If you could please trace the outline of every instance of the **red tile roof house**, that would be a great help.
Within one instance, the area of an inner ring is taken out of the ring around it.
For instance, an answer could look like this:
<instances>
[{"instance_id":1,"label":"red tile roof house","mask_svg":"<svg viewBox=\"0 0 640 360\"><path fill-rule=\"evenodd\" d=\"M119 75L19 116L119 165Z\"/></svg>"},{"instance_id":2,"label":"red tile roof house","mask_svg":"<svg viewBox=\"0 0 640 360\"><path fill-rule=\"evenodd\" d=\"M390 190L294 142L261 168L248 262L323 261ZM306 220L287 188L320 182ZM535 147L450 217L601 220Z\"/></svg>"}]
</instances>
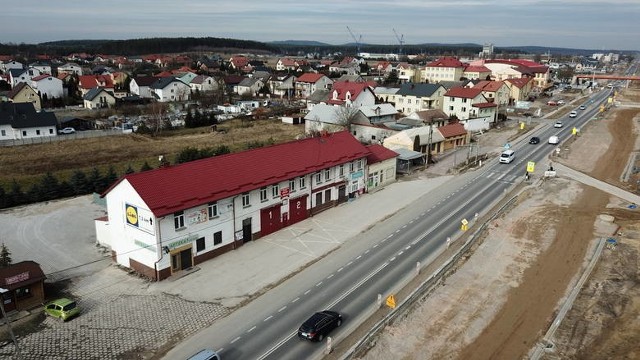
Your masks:
<instances>
[{"instance_id":1,"label":"red tile roof house","mask_svg":"<svg viewBox=\"0 0 640 360\"><path fill-rule=\"evenodd\" d=\"M329 95L328 104L335 105L343 105L349 107L358 107L366 105L374 105L376 98L368 83L348 82L350 81L340 82L338 81L333 83L332 89Z\"/></svg>"},{"instance_id":2,"label":"red tile roof house","mask_svg":"<svg viewBox=\"0 0 640 360\"><path fill-rule=\"evenodd\" d=\"M323 74L315 73L305 73L296 79L295 84L295 97L305 98L309 97L314 91L321 89L330 89L334 81Z\"/></svg>"},{"instance_id":3,"label":"red tile roof house","mask_svg":"<svg viewBox=\"0 0 640 360\"><path fill-rule=\"evenodd\" d=\"M470 139L470 135L461 123L452 123L436 128L441 133L445 140L443 141L441 150L444 151L468 144Z\"/></svg>"},{"instance_id":4,"label":"red tile roof house","mask_svg":"<svg viewBox=\"0 0 640 360\"><path fill-rule=\"evenodd\" d=\"M482 93L482 89L476 88L469 88L455 87L446 92L444 96L444 102L443 111L450 117L456 117L459 121L463 123L468 131L476 131L482 129L488 129L496 120L496 104L488 101Z\"/></svg>"},{"instance_id":5,"label":"red tile roof house","mask_svg":"<svg viewBox=\"0 0 640 360\"><path fill-rule=\"evenodd\" d=\"M347 131L335 133L242 152L212 157L173 166L164 166L154 170L126 175L113 184L102 196L106 199L108 220L95 219L97 242L111 248L113 261L154 280L160 280L257 239L336 205L365 191L367 157L372 153Z\"/></svg>"},{"instance_id":6,"label":"red tile roof house","mask_svg":"<svg viewBox=\"0 0 640 360\"><path fill-rule=\"evenodd\" d=\"M97 87L101 87L108 91L114 92L114 85L113 80L110 76L106 75L80 75L79 78L79 89L83 98L89 90Z\"/></svg>"}]
</instances>

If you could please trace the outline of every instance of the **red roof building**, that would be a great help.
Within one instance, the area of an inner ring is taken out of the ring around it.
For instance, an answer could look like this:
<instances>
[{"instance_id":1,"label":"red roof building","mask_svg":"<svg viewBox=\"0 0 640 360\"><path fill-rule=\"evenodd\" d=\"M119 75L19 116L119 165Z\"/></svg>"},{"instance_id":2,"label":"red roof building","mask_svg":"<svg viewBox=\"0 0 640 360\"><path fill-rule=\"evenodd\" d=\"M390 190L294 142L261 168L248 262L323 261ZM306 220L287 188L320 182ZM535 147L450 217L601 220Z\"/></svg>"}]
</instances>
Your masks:
<instances>
[{"instance_id":1,"label":"red roof building","mask_svg":"<svg viewBox=\"0 0 640 360\"><path fill-rule=\"evenodd\" d=\"M365 192L367 159L371 152L348 132L344 131L326 135L169 166L164 166L154 170L126 175L113 184L103 195L107 201L108 221L96 220L97 241L111 247L117 262L154 279L163 279L176 271L208 259L297 222L346 200L351 195ZM170 259L175 255L190 263L179 265L177 269Z\"/></svg>"},{"instance_id":2,"label":"red roof building","mask_svg":"<svg viewBox=\"0 0 640 360\"><path fill-rule=\"evenodd\" d=\"M82 75L78 77L79 81L79 88L83 97L89 90L99 87L105 88L105 90L113 92L114 90L114 85L112 77L109 75Z\"/></svg>"}]
</instances>

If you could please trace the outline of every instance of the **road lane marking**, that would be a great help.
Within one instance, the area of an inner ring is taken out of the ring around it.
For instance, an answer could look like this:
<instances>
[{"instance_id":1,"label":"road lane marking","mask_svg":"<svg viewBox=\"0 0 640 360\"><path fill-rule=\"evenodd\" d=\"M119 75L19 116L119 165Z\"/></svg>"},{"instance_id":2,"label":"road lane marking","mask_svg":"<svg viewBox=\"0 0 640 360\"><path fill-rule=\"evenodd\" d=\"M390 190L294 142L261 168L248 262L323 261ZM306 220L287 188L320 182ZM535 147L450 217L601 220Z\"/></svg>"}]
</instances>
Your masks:
<instances>
[{"instance_id":1,"label":"road lane marking","mask_svg":"<svg viewBox=\"0 0 640 360\"><path fill-rule=\"evenodd\" d=\"M230 342L232 344L238 341L238 339L239 341L241 337L237 337Z\"/></svg>"},{"instance_id":2,"label":"road lane marking","mask_svg":"<svg viewBox=\"0 0 640 360\"><path fill-rule=\"evenodd\" d=\"M319 287L321 285L322 285L323 282L321 281L314 286Z\"/></svg>"},{"instance_id":3,"label":"road lane marking","mask_svg":"<svg viewBox=\"0 0 640 360\"><path fill-rule=\"evenodd\" d=\"M286 305L284 306L277 311L280 312L281 312L285 310L287 306Z\"/></svg>"},{"instance_id":4,"label":"road lane marking","mask_svg":"<svg viewBox=\"0 0 640 360\"><path fill-rule=\"evenodd\" d=\"M327 279L331 279L335 274L332 274L328 276Z\"/></svg>"},{"instance_id":5,"label":"road lane marking","mask_svg":"<svg viewBox=\"0 0 640 360\"><path fill-rule=\"evenodd\" d=\"M268 317L263 320L263 322L265 322L271 319L273 316L272 315Z\"/></svg>"},{"instance_id":6,"label":"road lane marking","mask_svg":"<svg viewBox=\"0 0 640 360\"><path fill-rule=\"evenodd\" d=\"M292 303L298 302L297 301L301 298L297 297L293 300L292 299Z\"/></svg>"},{"instance_id":7,"label":"road lane marking","mask_svg":"<svg viewBox=\"0 0 640 360\"><path fill-rule=\"evenodd\" d=\"M337 271L337 272L341 272L343 269L343 267L340 267Z\"/></svg>"},{"instance_id":8,"label":"road lane marking","mask_svg":"<svg viewBox=\"0 0 640 360\"><path fill-rule=\"evenodd\" d=\"M306 295L310 292L310 288L309 290L306 291L302 294Z\"/></svg>"},{"instance_id":9,"label":"road lane marking","mask_svg":"<svg viewBox=\"0 0 640 360\"><path fill-rule=\"evenodd\" d=\"M247 333L249 333L256 329L258 327L254 326L248 330Z\"/></svg>"},{"instance_id":10,"label":"road lane marking","mask_svg":"<svg viewBox=\"0 0 640 360\"><path fill-rule=\"evenodd\" d=\"M356 257L356 260L359 260L362 256L363 255L358 255L360 256Z\"/></svg>"}]
</instances>

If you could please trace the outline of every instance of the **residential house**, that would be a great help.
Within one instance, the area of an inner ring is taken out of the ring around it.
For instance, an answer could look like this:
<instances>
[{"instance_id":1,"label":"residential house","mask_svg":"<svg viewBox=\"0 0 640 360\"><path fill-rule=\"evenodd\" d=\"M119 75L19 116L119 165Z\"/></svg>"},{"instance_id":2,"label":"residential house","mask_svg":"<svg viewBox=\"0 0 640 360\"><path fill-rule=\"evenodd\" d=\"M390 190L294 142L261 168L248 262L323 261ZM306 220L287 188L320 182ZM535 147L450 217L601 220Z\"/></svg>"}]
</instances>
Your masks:
<instances>
[{"instance_id":1,"label":"residential house","mask_svg":"<svg viewBox=\"0 0 640 360\"><path fill-rule=\"evenodd\" d=\"M465 67L462 77L471 80L485 80L491 76L491 70L483 65L470 65Z\"/></svg>"},{"instance_id":2,"label":"residential house","mask_svg":"<svg viewBox=\"0 0 640 360\"><path fill-rule=\"evenodd\" d=\"M8 60L0 62L0 70L5 73L9 72L9 70L13 69L17 69L21 70L25 68L24 64L18 61L12 60Z\"/></svg>"},{"instance_id":3,"label":"residential house","mask_svg":"<svg viewBox=\"0 0 640 360\"><path fill-rule=\"evenodd\" d=\"M380 144L387 137L392 135L397 131L387 125L395 123L397 112L392 104L384 103L365 106L361 106L351 121L350 128L351 133L362 142L371 144L376 143Z\"/></svg>"},{"instance_id":4,"label":"residential house","mask_svg":"<svg viewBox=\"0 0 640 360\"><path fill-rule=\"evenodd\" d=\"M43 111L36 111L33 103L29 102L22 103L0 102L0 140L15 140L57 135L57 119L54 113Z\"/></svg>"},{"instance_id":5,"label":"residential house","mask_svg":"<svg viewBox=\"0 0 640 360\"><path fill-rule=\"evenodd\" d=\"M329 66L329 72L335 74L357 75L360 74L360 67L358 64L354 63L336 63L338 64L333 64Z\"/></svg>"},{"instance_id":6,"label":"residential house","mask_svg":"<svg viewBox=\"0 0 640 360\"><path fill-rule=\"evenodd\" d=\"M304 117L305 127L305 133L310 134L321 132L327 132L331 133L345 130L349 130L350 120L353 119L359 110L355 108L349 108L342 106L336 106L320 103L313 107Z\"/></svg>"},{"instance_id":7,"label":"residential house","mask_svg":"<svg viewBox=\"0 0 640 360\"><path fill-rule=\"evenodd\" d=\"M295 86L295 93L296 97L302 98L306 98L314 92L319 89L330 89L333 83L333 81L325 75L321 74L311 73L305 73L296 79Z\"/></svg>"},{"instance_id":8,"label":"residential house","mask_svg":"<svg viewBox=\"0 0 640 360\"><path fill-rule=\"evenodd\" d=\"M188 85L190 85L191 81L198 76L196 73L192 72L180 72L178 73L174 73L174 76L179 80L183 82Z\"/></svg>"},{"instance_id":9,"label":"residential house","mask_svg":"<svg viewBox=\"0 0 640 360\"><path fill-rule=\"evenodd\" d=\"M271 77L267 84L270 90L270 93L275 97L285 98L290 98L294 96L295 82L296 79L295 76L286 74L279 74Z\"/></svg>"},{"instance_id":10,"label":"residential house","mask_svg":"<svg viewBox=\"0 0 640 360\"><path fill-rule=\"evenodd\" d=\"M481 88L451 88L444 96L444 106L443 111L450 117L454 117L460 120L465 120L480 117L481 113L480 109L487 107L485 104L490 104L492 108L496 108L496 104L490 103L483 94ZM490 121L494 121L493 117Z\"/></svg>"},{"instance_id":11,"label":"residential house","mask_svg":"<svg viewBox=\"0 0 640 360\"><path fill-rule=\"evenodd\" d=\"M471 86L474 88L481 89L482 93L489 102L494 102L500 107L505 107L509 104L510 90L509 86L502 81L492 81L482 80L484 81L479 81Z\"/></svg>"},{"instance_id":12,"label":"residential house","mask_svg":"<svg viewBox=\"0 0 640 360\"><path fill-rule=\"evenodd\" d=\"M280 58L276 64L276 71L294 71L298 70L301 66L307 66L308 64L307 60L305 59L296 59L290 58L286 57L288 58Z\"/></svg>"},{"instance_id":13,"label":"residential house","mask_svg":"<svg viewBox=\"0 0 640 360\"><path fill-rule=\"evenodd\" d=\"M48 99L60 98L64 97L63 81L49 74L44 74L39 76L33 77L30 82L32 87L38 92L40 96L43 100Z\"/></svg>"},{"instance_id":14,"label":"residential house","mask_svg":"<svg viewBox=\"0 0 640 360\"><path fill-rule=\"evenodd\" d=\"M41 75L40 71L38 69L30 68L28 69L11 69L8 71L9 79L9 83L12 87L16 86L20 82L30 83L31 78Z\"/></svg>"},{"instance_id":15,"label":"residential house","mask_svg":"<svg viewBox=\"0 0 640 360\"><path fill-rule=\"evenodd\" d=\"M367 82L362 76L358 74L354 75L349 75L346 74L342 75L338 78L333 81L335 82ZM376 86L371 86L374 87Z\"/></svg>"},{"instance_id":16,"label":"residential house","mask_svg":"<svg viewBox=\"0 0 640 360\"><path fill-rule=\"evenodd\" d=\"M123 176L101 195L106 199L107 217L95 220L97 243L110 248L114 262L154 280L161 280L258 239L364 193L367 158L371 152L347 132L331 134L199 160Z\"/></svg>"},{"instance_id":17,"label":"residential house","mask_svg":"<svg viewBox=\"0 0 640 360\"><path fill-rule=\"evenodd\" d=\"M398 119L398 123L405 124L409 125L413 127L420 126L431 125L429 126L440 127L446 125L449 121L449 116L443 111L439 109L429 109L431 110L426 110L414 112L410 114L406 117L399 120ZM408 121L408 119L417 120L415 121Z\"/></svg>"},{"instance_id":18,"label":"residential house","mask_svg":"<svg viewBox=\"0 0 640 360\"><path fill-rule=\"evenodd\" d=\"M420 73L415 66L407 63L399 63L396 67L397 76L400 83L412 83L420 81Z\"/></svg>"},{"instance_id":19,"label":"residential house","mask_svg":"<svg viewBox=\"0 0 640 360\"><path fill-rule=\"evenodd\" d=\"M366 146L370 153L367 157L367 174L366 179L367 192L371 192L382 188L396 181L396 161L397 153L378 144L374 144Z\"/></svg>"},{"instance_id":20,"label":"residential house","mask_svg":"<svg viewBox=\"0 0 640 360\"><path fill-rule=\"evenodd\" d=\"M245 68L249 65L249 60L247 57L243 56L232 56L228 61L232 69L241 70Z\"/></svg>"},{"instance_id":21,"label":"residential house","mask_svg":"<svg viewBox=\"0 0 640 360\"><path fill-rule=\"evenodd\" d=\"M549 67L530 60L520 59L496 59L492 60L484 60L483 64L492 71L492 80L504 80L525 77L529 77L533 79L533 87L543 90L550 86L550 76Z\"/></svg>"},{"instance_id":22,"label":"residential house","mask_svg":"<svg viewBox=\"0 0 640 360\"><path fill-rule=\"evenodd\" d=\"M467 145L470 140L470 136L469 132L465 129L464 125L458 122L451 123L438 127L437 129L442 135L444 139L442 143L442 151L454 149L460 146Z\"/></svg>"},{"instance_id":23,"label":"residential house","mask_svg":"<svg viewBox=\"0 0 640 360\"><path fill-rule=\"evenodd\" d=\"M88 91L83 98L83 104L86 109L96 109L109 108L114 107L116 103L116 99L113 93L104 89L105 88L97 87Z\"/></svg>"},{"instance_id":24,"label":"residential house","mask_svg":"<svg viewBox=\"0 0 640 360\"><path fill-rule=\"evenodd\" d=\"M510 104L515 104L515 102L527 100L533 86L533 82L531 78L516 78L512 79L508 79L504 81L506 85L510 87Z\"/></svg>"},{"instance_id":25,"label":"residential house","mask_svg":"<svg viewBox=\"0 0 640 360\"><path fill-rule=\"evenodd\" d=\"M244 78L235 88L235 92L239 95L246 95L255 96L258 92L264 85L262 80L254 78Z\"/></svg>"},{"instance_id":26,"label":"residential house","mask_svg":"<svg viewBox=\"0 0 640 360\"><path fill-rule=\"evenodd\" d=\"M94 88L101 87L113 93L115 91L114 87L113 78L109 75L82 75L78 77L79 81L78 88L82 97L89 91Z\"/></svg>"},{"instance_id":27,"label":"residential house","mask_svg":"<svg viewBox=\"0 0 640 360\"><path fill-rule=\"evenodd\" d=\"M442 109L443 103L443 97L446 91L444 87L440 84L410 83L406 83L401 85L400 89L395 93L395 107L397 111L406 114L417 111L432 109Z\"/></svg>"},{"instance_id":28,"label":"residential house","mask_svg":"<svg viewBox=\"0 0 640 360\"><path fill-rule=\"evenodd\" d=\"M17 103L32 103L36 111L41 111L41 100L37 92L30 86L27 83L21 82L11 89L7 95L10 102Z\"/></svg>"},{"instance_id":29,"label":"residential house","mask_svg":"<svg viewBox=\"0 0 640 360\"><path fill-rule=\"evenodd\" d=\"M156 100L160 102L185 101L190 99L190 86L174 77L166 77L159 79L150 86L150 90Z\"/></svg>"},{"instance_id":30,"label":"residential house","mask_svg":"<svg viewBox=\"0 0 640 360\"><path fill-rule=\"evenodd\" d=\"M38 70L41 74L52 74L52 68L50 64L41 62L36 62L28 65L29 68L33 68Z\"/></svg>"},{"instance_id":31,"label":"residential house","mask_svg":"<svg viewBox=\"0 0 640 360\"><path fill-rule=\"evenodd\" d=\"M373 90L377 98L378 102L391 103L395 105L397 101L396 100L396 95L401 88L391 87L376 86Z\"/></svg>"},{"instance_id":32,"label":"residential house","mask_svg":"<svg viewBox=\"0 0 640 360\"><path fill-rule=\"evenodd\" d=\"M131 93L137 95L142 98L153 98L153 95L151 91L151 85L160 79L159 77L151 76L136 76L129 84L129 89Z\"/></svg>"},{"instance_id":33,"label":"residential house","mask_svg":"<svg viewBox=\"0 0 640 360\"><path fill-rule=\"evenodd\" d=\"M199 75L193 78L189 84L192 91L195 92L208 92L218 90L219 86L217 81L211 76L207 75Z\"/></svg>"},{"instance_id":34,"label":"residential house","mask_svg":"<svg viewBox=\"0 0 640 360\"><path fill-rule=\"evenodd\" d=\"M333 105L339 105L349 107L360 107L366 105L374 105L376 101L376 97L374 93L367 83L363 82L347 82L334 82L330 91L330 96L327 103Z\"/></svg>"},{"instance_id":35,"label":"residential house","mask_svg":"<svg viewBox=\"0 0 640 360\"><path fill-rule=\"evenodd\" d=\"M420 79L421 82L436 83L443 81L453 81L460 80L463 76L466 65L454 57L443 57L439 59L426 64L424 68L421 72Z\"/></svg>"}]
</instances>

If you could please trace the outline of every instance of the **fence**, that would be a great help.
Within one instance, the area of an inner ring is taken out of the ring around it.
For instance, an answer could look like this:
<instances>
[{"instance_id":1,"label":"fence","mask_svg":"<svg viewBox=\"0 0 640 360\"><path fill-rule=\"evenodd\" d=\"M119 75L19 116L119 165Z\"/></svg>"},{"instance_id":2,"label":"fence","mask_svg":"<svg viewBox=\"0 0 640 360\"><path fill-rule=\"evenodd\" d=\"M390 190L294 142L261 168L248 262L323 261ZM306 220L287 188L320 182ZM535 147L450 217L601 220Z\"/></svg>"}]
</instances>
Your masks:
<instances>
[{"instance_id":1,"label":"fence","mask_svg":"<svg viewBox=\"0 0 640 360\"><path fill-rule=\"evenodd\" d=\"M498 217L509 207L518 200L518 194L510 199L486 220L473 234L465 243L458 252L454 255L441 267L417 288L404 300L394 309L386 315L371 328L368 333L364 336L342 356L342 359L351 359L367 349L376 337L383 331L386 326L403 317L412 309L413 305L429 295L450 273L458 264L461 259L467 255L485 230L490 222Z\"/></svg>"},{"instance_id":2,"label":"fence","mask_svg":"<svg viewBox=\"0 0 640 360\"><path fill-rule=\"evenodd\" d=\"M52 143L60 141L75 139L92 138L97 137L117 135L123 134L123 130L119 129L109 129L107 130L97 130L79 131L72 134L49 136L45 136L28 138L5 140L0 140L0 146L15 146L37 144Z\"/></svg>"}]
</instances>

